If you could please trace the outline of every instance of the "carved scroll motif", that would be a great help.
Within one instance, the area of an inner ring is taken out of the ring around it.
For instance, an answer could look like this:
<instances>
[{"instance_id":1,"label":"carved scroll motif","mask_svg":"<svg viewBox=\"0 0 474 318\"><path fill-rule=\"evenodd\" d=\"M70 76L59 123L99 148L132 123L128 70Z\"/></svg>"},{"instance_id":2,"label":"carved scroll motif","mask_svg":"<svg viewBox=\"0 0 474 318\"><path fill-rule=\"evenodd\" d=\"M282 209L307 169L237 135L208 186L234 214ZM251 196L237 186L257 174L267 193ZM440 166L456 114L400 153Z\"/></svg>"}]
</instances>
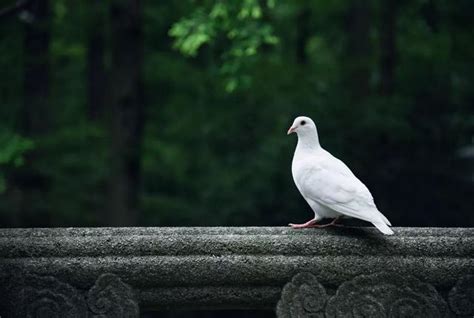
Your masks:
<instances>
[{"instance_id":1,"label":"carved scroll motif","mask_svg":"<svg viewBox=\"0 0 474 318\"><path fill-rule=\"evenodd\" d=\"M449 294L449 303L452 311L458 315L466 316L470 316L474 315L474 275L467 275L460 278L456 284L451 290Z\"/></svg>"},{"instance_id":2,"label":"carved scroll motif","mask_svg":"<svg viewBox=\"0 0 474 318\"><path fill-rule=\"evenodd\" d=\"M280 301L277 306L277 317L320 317L337 318L362 317L366 318L401 317L450 317L450 312L446 303L433 286L422 282L413 276L403 276L393 273L381 272L369 275L361 275L340 285L335 295L328 299L324 288L312 274L305 273L296 275L283 289ZM462 288L466 294L471 290ZM465 301L468 297L462 296Z\"/></svg>"},{"instance_id":3,"label":"carved scroll motif","mask_svg":"<svg viewBox=\"0 0 474 318\"><path fill-rule=\"evenodd\" d=\"M325 289L317 280L315 276L309 273L300 273L295 276L290 283L286 284L282 292L281 298L277 306L277 316L281 318L313 317L315 318L324 317L324 309L327 299L327 295Z\"/></svg>"},{"instance_id":4,"label":"carved scroll motif","mask_svg":"<svg viewBox=\"0 0 474 318\"><path fill-rule=\"evenodd\" d=\"M126 284L117 276L113 274L102 274L87 292L81 291L70 285L52 276L41 276L22 272L14 274L10 272L0 275L0 317L57 318L67 317L72 318L106 318L110 317L131 318L139 317L139 308L132 288ZM83 294L87 294L87 299Z\"/></svg>"},{"instance_id":5,"label":"carved scroll motif","mask_svg":"<svg viewBox=\"0 0 474 318\"><path fill-rule=\"evenodd\" d=\"M108 318L118 317L129 318L139 317L139 308L134 296L133 290L117 276L113 274L102 274L97 280L93 287L89 291L87 297L87 302L91 311L96 315L93 317Z\"/></svg>"},{"instance_id":6,"label":"carved scroll motif","mask_svg":"<svg viewBox=\"0 0 474 318\"><path fill-rule=\"evenodd\" d=\"M19 288L17 295L19 302L14 314L17 318L21 316L30 318L63 317L80 318L87 317L87 308L83 297L75 288L68 284L60 281L54 277L48 276L27 275L24 279L24 285Z\"/></svg>"},{"instance_id":7,"label":"carved scroll motif","mask_svg":"<svg viewBox=\"0 0 474 318\"><path fill-rule=\"evenodd\" d=\"M361 275L348 282L343 283L338 289L336 293L329 301L326 310L327 317L446 317L450 315L446 303L433 286L422 282L411 276L403 276L392 273L385 273L383 272L370 275Z\"/></svg>"}]
</instances>

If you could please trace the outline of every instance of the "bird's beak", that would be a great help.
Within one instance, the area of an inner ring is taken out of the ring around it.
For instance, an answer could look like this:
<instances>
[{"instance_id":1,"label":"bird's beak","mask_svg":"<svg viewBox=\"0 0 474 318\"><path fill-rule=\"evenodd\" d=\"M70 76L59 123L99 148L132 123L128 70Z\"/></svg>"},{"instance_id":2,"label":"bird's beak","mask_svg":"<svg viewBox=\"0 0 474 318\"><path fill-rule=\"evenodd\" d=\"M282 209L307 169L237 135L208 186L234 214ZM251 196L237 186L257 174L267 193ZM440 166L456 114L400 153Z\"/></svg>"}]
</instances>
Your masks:
<instances>
[{"instance_id":1,"label":"bird's beak","mask_svg":"<svg viewBox=\"0 0 474 318\"><path fill-rule=\"evenodd\" d=\"M294 132L296 128L297 127L293 127L293 126L289 128L287 132L287 136L288 135Z\"/></svg>"}]
</instances>

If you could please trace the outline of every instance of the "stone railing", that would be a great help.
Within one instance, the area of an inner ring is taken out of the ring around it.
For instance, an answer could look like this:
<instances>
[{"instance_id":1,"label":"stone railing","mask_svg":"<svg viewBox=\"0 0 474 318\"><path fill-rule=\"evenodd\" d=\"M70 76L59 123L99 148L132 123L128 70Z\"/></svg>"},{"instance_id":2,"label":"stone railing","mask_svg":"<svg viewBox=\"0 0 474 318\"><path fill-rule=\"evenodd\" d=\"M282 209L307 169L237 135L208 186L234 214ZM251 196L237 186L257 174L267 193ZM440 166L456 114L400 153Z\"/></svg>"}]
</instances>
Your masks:
<instances>
[{"instance_id":1,"label":"stone railing","mask_svg":"<svg viewBox=\"0 0 474 318\"><path fill-rule=\"evenodd\" d=\"M294 230L286 228L253 227L249 228L71 228L49 229L0 229L0 317L138 317L140 311L180 309L275 309L278 317L449 317L453 316L472 317L474 313L474 228L395 228L395 236L386 237L369 228L345 228Z\"/></svg>"}]
</instances>

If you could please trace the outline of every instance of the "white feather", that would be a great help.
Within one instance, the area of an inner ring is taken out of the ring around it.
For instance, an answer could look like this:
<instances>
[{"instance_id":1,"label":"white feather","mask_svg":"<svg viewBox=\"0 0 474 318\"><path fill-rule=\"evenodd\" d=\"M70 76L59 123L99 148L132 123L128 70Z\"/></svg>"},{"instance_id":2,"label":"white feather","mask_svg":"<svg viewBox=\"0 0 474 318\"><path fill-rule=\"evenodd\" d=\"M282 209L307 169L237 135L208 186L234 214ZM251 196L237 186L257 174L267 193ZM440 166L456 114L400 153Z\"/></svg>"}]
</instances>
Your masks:
<instances>
[{"instance_id":1,"label":"white feather","mask_svg":"<svg viewBox=\"0 0 474 318\"><path fill-rule=\"evenodd\" d=\"M372 223L384 234L390 235L394 233L389 227L390 223L387 219L377 208L370 192L367 188L342 161L336 158L320 146L316 127L313 121L307 117L297 117L289 131L295 131L298 135L298 142L295 152L292 165L292 172L295 184L303 196L312 208L315 214L315 219L342 216L357 218Z\"/></svg>"}]
</instances>

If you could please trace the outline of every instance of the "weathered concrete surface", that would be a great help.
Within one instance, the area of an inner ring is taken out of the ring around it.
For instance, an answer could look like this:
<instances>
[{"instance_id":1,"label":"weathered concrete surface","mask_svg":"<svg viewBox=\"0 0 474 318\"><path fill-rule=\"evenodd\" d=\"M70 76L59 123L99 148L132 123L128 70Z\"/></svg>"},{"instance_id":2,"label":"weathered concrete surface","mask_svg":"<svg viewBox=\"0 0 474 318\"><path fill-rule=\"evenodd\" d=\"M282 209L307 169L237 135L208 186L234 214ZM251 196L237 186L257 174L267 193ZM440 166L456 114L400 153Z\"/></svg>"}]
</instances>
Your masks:
<instances>
[{"instance_id":1,"label":"weathered concrete surface","mask_svg":"<svg viewBox=\"0 0 474 318\"><path fill-rule=\"evenodd\" d=\"M14 303L18 293L30 301L41 295L41 290L53 290L52 294L63 295L76 305L78 318L88 310L100 312L94 305L96 295L104 296L98 290L113 290L120 298L113 301L128 305L120 309L134 314L137 309L194 308L275 308L284 285L300 272L311 273L316 281L331 295L343 284L360 276L383 272L395 273L399 277L409 276L433 287L445 298L455 286L464 286L469 274L474 276L474 228L394 228L395 236L383 236L371 228L342 228L295 230L286 228L253 227L247 228L66 228L44 229L0 229L0 290L3 294L2 307L6 311ZM455 295L451 297L453 303L464 301Z\"/></svg>"}]
</instances>

